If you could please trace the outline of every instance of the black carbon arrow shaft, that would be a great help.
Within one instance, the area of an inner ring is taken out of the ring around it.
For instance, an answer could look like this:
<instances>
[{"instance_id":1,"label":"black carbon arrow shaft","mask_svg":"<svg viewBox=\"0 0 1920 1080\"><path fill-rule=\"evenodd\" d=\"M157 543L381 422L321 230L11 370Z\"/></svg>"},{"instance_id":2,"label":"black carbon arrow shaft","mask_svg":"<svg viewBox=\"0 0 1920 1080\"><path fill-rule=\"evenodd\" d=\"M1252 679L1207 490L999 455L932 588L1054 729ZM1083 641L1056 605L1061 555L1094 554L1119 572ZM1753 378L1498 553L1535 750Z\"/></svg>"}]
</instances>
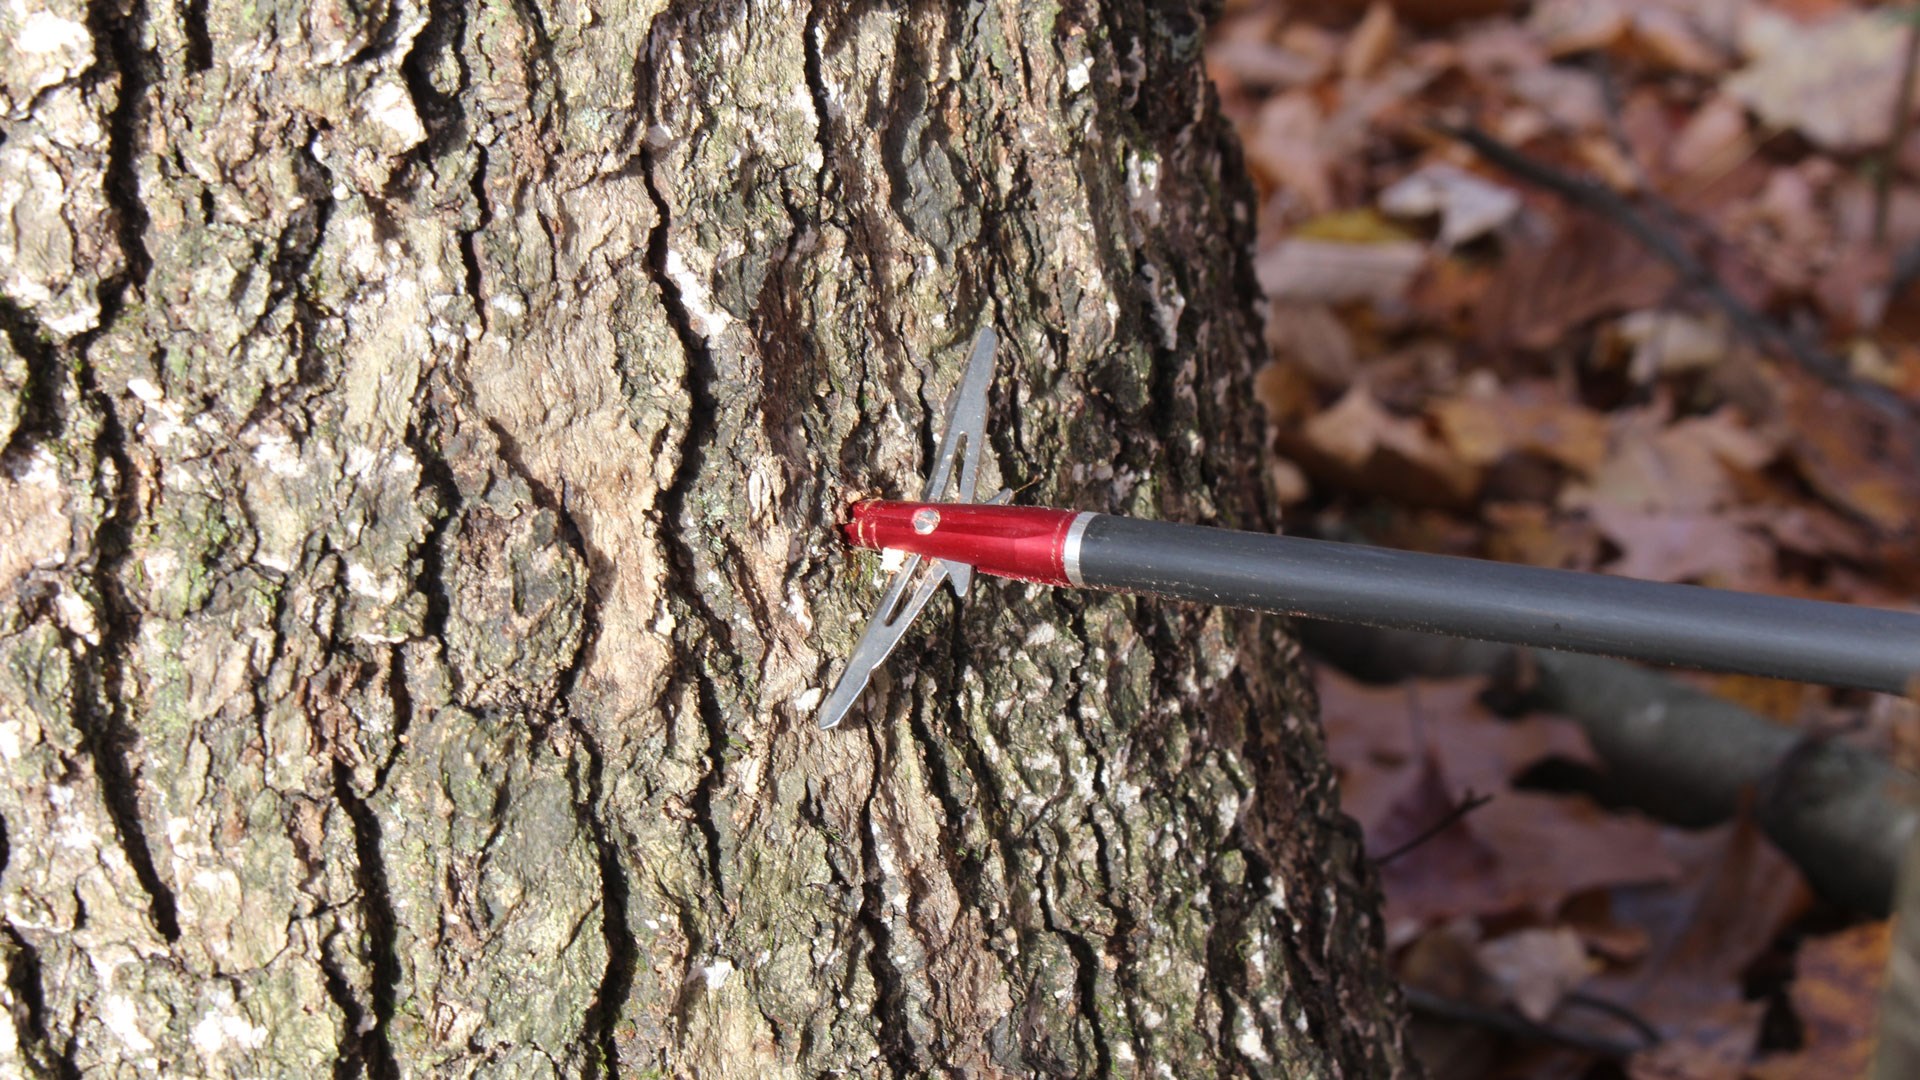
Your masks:
<instances>
[{"instance_id":1,"label":"black carbon arrow shaft","mask_svg":"<svg viewBox=\"0 0 1920 1080\"><path fill-rule=\"evenodd\" d=\"M857 505L847 535L860 546L898 549L974 566L983 572L1038 582L1158 595L1205 604L1257 609L1309 617L1901 694L1920 688L1920 614L1205 527L1039 508L955 504L874 502Z\"/></svg>"}]
</instances>

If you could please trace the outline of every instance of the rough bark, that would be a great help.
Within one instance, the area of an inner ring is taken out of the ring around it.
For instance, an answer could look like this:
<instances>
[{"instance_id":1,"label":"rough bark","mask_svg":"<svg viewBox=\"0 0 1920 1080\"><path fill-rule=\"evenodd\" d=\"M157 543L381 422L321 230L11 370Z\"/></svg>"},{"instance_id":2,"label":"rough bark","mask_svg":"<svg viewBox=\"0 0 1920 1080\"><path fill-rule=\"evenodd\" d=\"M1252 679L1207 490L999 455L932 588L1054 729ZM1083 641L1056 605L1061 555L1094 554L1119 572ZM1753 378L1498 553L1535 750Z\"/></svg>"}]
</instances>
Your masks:
<instances>
[{"instance_id":1,"label":"rough bark","mask_svg":"<svg viewBox=\"0 0 1920 1080\"><path fill-rule=\"evenodd\" d=\"M847 556L830 528L856 491L909 491L974 328L991 320L1004 335L991 476L1048 502L1253 527L1270 524L1260 499L1245 192L1199 65L1201 15L1185 4L584 3L568 0L324 3L29 0L0 13L0 440L0 759L1 1069L40 1075L774 1075L875 1074L1380 1075L1406 1063L1355 832L1338 818L1308 689L1278 624L1248 616L985 582L963 611L938 600L844 730L819 733L810 714L877 592L870 565Z\"/></svg>"}]
</instances>

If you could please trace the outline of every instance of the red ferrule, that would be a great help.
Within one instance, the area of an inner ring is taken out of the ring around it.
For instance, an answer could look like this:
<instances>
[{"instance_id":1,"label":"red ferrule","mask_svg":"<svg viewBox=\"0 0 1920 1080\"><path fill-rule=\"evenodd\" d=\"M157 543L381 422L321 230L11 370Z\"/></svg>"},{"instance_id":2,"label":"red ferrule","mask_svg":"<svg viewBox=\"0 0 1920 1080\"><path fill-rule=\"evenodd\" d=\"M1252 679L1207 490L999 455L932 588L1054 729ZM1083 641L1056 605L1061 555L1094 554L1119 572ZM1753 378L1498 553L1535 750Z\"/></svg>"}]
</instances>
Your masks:
<instances>
[{"instance_id":1,"label":"red ferrule","mask_svg":"<svg viewBox=\"0 0 1920 1080\"><path fill-rule=\"evenodd\" d=\"M848 541L860 547L903 551L967 564L987 574L1051 585L1071 585L1065 561L1069 532L1079 512L1044 508L991 505L869 501L854 505L851 521L843 528Z\"/></svg>"}]
</instances>

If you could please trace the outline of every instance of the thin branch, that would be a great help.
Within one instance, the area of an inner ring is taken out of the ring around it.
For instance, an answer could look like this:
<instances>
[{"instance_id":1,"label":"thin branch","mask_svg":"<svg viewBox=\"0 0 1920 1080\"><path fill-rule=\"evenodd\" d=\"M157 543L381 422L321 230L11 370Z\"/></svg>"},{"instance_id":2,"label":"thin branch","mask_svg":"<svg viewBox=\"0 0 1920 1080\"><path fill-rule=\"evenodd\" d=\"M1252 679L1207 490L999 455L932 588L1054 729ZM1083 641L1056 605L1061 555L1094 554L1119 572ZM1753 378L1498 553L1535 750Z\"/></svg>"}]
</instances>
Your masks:
<instances>
[{"instance_id":1,"label":"thin branch","mask_svg":"<svg viewBox=\"0 0 1920 1080\"><path fill-rule=\"evenodd\" d=\"M1527 155L1475 127L1439 127L1440 133L1467 144L1489 163L1517 179L1553 193L1615 224L1675 271L1685 287L1696 290L1726 314L1736 330L1751 341L1789 357L1822 382L1848 392L1891 418L1903 422L1912 419L1909 404L1887 388L1854 379L1841 361L1770 320L1731 292L1693 252L1670 232L1658 227L1628 199L1595 180L1572 174Z\"/></svg>"},{"instance_id":2,"label":"thin branch","mask_svg":"<svg viewBox=\"0 0 1920 1080\"><path fill-rule=\"evenodd\" d=\"M1437 821L1412 838L1372 861L1376 868L1382 867L1399 858L1425 843L1468 814L1492 801L1492 795L1476 795L1469 790L1463 799Z\"/></svg>"},{"instance_id":3,"label":"thin branch","mask_svg":"<svg viewBox=\"0 0 1920 1080\"><path fill-rule=\"evenodd\" d=\"M1557 1044L1615 1060L1624 1060L1652 1045L1608 1038L1537 1023L1516 1013L1443 997L1413 986L1402 984L1402 991L1412 1011L1435 1018L1469 1024L1512 1037Z\"/></svg>"}]
</instances>

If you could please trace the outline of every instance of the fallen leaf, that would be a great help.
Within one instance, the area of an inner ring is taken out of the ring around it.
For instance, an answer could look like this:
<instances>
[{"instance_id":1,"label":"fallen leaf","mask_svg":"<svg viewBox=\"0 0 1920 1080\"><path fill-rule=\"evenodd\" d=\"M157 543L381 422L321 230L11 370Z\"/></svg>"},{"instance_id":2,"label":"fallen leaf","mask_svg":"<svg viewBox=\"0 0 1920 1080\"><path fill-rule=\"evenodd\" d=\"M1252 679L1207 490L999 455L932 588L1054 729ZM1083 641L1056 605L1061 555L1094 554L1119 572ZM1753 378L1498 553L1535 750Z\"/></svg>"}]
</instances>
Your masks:
<instances>
[{"instance_id":1,"label":"fallen leaf","mask_svg":"<svg viewBox=\"0 0 1920 1080\"><path fill-rule=\"evenodd\" d=\"M1351 384L1358 369L1358 357L1353 335L1346 324L1326 304L1306 303L1276 303L1271 306L1266 320L1265 337L1271 355L1277 360L1297 364L1316 384L1333 389L1344 389Z\"/></svg>"},{"instance_id":2,"label":"fallen leaf","mask_svg":"<svg viewBox=\"0 0 1920 1080\"><path fill-rule=\"evenodd\" d=\"M1670 173L1696 182L1707 174L1724 172L1755 151L1755 145L1750 133L1746 110L1740 102L1725 94L1717 94L1689 117L1672 142L1666 154L1666 166Z\"/></svg>"},{"instance_id":3,"label":"fallen leaf","mask_svg":"<svg viewBox=\"0 0 1920 1080\"><path fill-rule=\"evenodd\" d=\"M1262 366L1255 376L1254 397L1263 407L1270 423L1287 428L1298 423L1318 408L1318 396L1311 375L1304 365L1289 359L1277 359Z\"/></svg>"},{"instance_id":4,"label":"fallen leaf","mask_svg":"<svg viewBox=\"0 0 1920 1080\"><path fill-rule=\"evenodd\" d=\"M1763 9L1755 11L1747 21L1741 45L1752 61L1723 84L1725 90L1747 105L1769 126L1795 129L1812 142L1832 152L1857 152L1876 148L1886 142L1898 87L1904 35L1891 15L1878 9L1853 12L1811 26Z\"/></svg>"},{"instance_id":5,"label":"fallen leaf","mask_svg":"<svg viewBox=\"0 0 1920 1080\"><path fill-rule=\"evenodd\" d=\"M1603 503L1622 510L1677 513L1710 511L1737 503L1742 476L1766 467L1778 454L1774 441L1742 425L1732 410L1722 410L1708 417L1690 417L1669 425L1663 423L1664 409L1657 408L1615 413L1611 454L1594 473L1590 483L1570 486L1560 500L1564 509L1586 508Z\"/></svg>"},{"instance_id":6,"label":"fallen leaf","mask_svg":"<svg viewBox=\"0 0 1920 1080\"><path fill-rule=\"evenodd\" d=\"M1441 435L1466 462L1487 466L1514 452L1532 453L1582 473L1593 473L1606 458L1609 442L1605 417L1578 404L1564 400L1548 386L1536 383L1509 385L1498 395L1468 395L1438 399L1428 407Z\"/></svg>"},{"instance_id":7,"label":"fallen leaf","mask_svg":"<svg viewBox=\"0 0 1920 1080\"><path fill-rule=\"evenodd\" d=\"M1664 582L1702 582L1724 587L1749 587L1772 576L1773 550L1763 537L1737 521L1717 513L1664 510L1647 511L1603 500L1588 504L1588 515L1600 532L1621 549L1621 557L1605 567L1608 572L1631 578Z\"/></svg>"},{"instance_id":8,"label":"fallen leaf","mask_svg":"<svg viewBox=\"0 0 1920 1080\"><path fill-rule=\"evenodd\" d=\"M1591 993L1657 1019L1664 1032L1675 1038L1690 1037L1712 1042L1731 1025L1751 1040L1759 1014L1746 1015L1742 977L1751 965L1811 902L1811 893L1797 870L1766 840L1747 814L1733 822L1705 830L1662 829L1657 846L1681 868L1677 879L1658 887L1622 886L1611 890L1610 909L1615 920L1647 928L1653 943L1642 964L1597 975L1587 988Z\"/></svg>"},{"instance_id":9,"label":"fallen leaf","mask_svg":"<svg viewBox=\"0 0 1920 1080\"><path fill-rule=\"evenodd\" d=\"M1256 274L1267 296L1281 301L1339 303L1366 301L1379 305L1390 305L1402 299L1427 258L1426 246L1415 242L1374 243L1360 244L1289 238L1256 258Z\"/></svg>"},{"instance_id":10,"label":"fallen leaf","mask_svg":"<svg viewBox=\"0 0 1920 1080\"><path fill-rule=\"evenodd\" d=\"M1511 1003L1525 1017L1540 1024L1556 1011L1565 995L1579 986L1595 969L1579 934L1568 927L1526 928L1483 943L1476 949L1476 961L1499 982Z\"/></svg>"},{"instance_id":11,"label":"fallen leaf","mask_svg":"<svg viewBox=\"0 0 1920 1080\"><path fill-rule=\"evenodd\" d=\"M1425 217L1439 215L1441 222L1436 242L1443 248L1451 249L1500 228L1513 218L1522 205L1516 191L1450 164L1440 163L1424 167L1381 192L1378 202L1384 212L1401 217Z\"/></svg>"},{"instance_id":12,"label":"fallen leaf","mask_svg":"<svg viewBox=\"0 0 1920 1080\"><path fill-rule=\"evenodd\" d=\"M1533 106L1551 120L1554 129L1563 132L1605 131L1610 113L1606 92L1599 78L1590 72L1554 65L1542 65L1519 69L1511 74L1508 88L1519 100Z\"/></svg>"},{"instance_id":13,"label":"fallen leaf","mask_svg":"<svg viewBox=\"0 0 1920 1080\"><path fill-rule=\"evenodd\" d=\"M1298 86L1316 82L1330 71L1326 58L1310 56L1265 40L1228 40L1211 43L1206 52L1207 74L1217 82L1251 90L1266 90Z\"/></svg>"},{"instance_id":14,"label":"fallen leaf","mask_svg":"<svg viewBox=\"0 0 1920 1080\"><path fill-rule=\"evenodd\" d=\"M1366 13L1350 35L1341 57L1342 72L1349 79L1364 78L1373 74L1381 65L1392 50L1397 32L1397 25L1392 6L1382 0L1376 0L1368 6Z\"/></svg>"},{"instance_id":15,"label":"fallen leaf","mask_svg":"<svg viewBox=\"0 0 1920 1080\"><path fill-rule=\"evenodd\" d=\"M1264 189L1282 189L1292 194L1310 212L1325 212L1333 206L1328 157L1321 140L1322 121L1321 106L1312 93L1305 89L1295 89L1271 98L1261 105L1249 130L1243 134L1243 146L1250 173Z\"/></svg>"},{"instance_id":16,"label":"fallen leaf","mask_svg":"<svg viewBox=\"0 0 1920 1080\"><path fill-rule=\"evenodd\" d=\"M1437 922L1457 917L1529 912L1547 917L1569 896L1615 884L1671 879L1679 868L1663 851L1657 827L1637 816L1609 814L1585 799L1511 791L1511 780L1533 764L1550 758L1591 765L1595 761L1582 733L1570 722L1537 718L1519 724L1493 717L1477 701L1480 679L1427 680L1392 688L1367 687L1324 669L1316 675L1330 756L1340 773L1342 810L1361 824L1374 857L1401 847L1447 820L1468 791L1497 797L1412 847L1382 867L1389 941L1407 942Z\"/></svg>"},{"instance_id":17,"label":"fallen leaf","mask_svg":"<svg viewBox=\"0 0 1920 1080\"><path fill-rule=\"evenodd\" d=\"M1490 502L1482 507L1481 513L1489 528L1485 554L1490 558L1529 565L1563 569L1590 570L1594 567L1599 545L1598 533L1589 522L1556 514L1550 507L1534 503L1514 502Z\"/></svg>"},{"instance_id":18,"label":"fallen leaf","mask_svg":"<svg viewBox=\"0 0 1920 1080\"><path fill-rule=\"evenodd\" d=\"M1710 677L1705 686L1716 696L1734 703L1749 711L1784 724L1793 724L1804 719L1810 707L1822 693L1819 689L1804 683L1739 674L1723 674Z\"/></svg>"},{"instance_id":19,"label":"fallen leaf","mask_svg":"<svg viewBox=\"0 0 1920 1080\"><path fill-rule=\"evenodd\" d=\"M1715 74L1724 69L1727 58L1701 35L1697 27L1677 9L1660 6L1643 6L1633 15L1631 39L1635 52L1650 62L1653 67L1697 75Z\"/></svg>"},{"instance_id":20,"label":"fallen leaf","mask_svg":"<svg viewBox=\"0 0 1920 1080\"><path fill-rule=\"evenodd\" d=\"M1596 890L1571 897L1560 913L1561 922L1579 933L1588 951L1616 965L1632 964L1644 958L1650 945L1650 936L1646 928L1616 921L1611 911L1607 890Z\"/></svg>"},{"instance_id":21,"label":"fallen leaf","mask_svg":"<svg viewBox=\"0 0 1920 1080\"><path fill-rule=\"evenodd\" d=\"M1508 345L1529 349L1547 349L1562 341L1571 330L1599 316L1654 306L1671 291L1674 279L1670 270L1615 227L1589 214L1571 213L1556 236L1544 243L1518 243L1503 261L1488 289L1478 317L1480 338L1492 346Z\"/></svg>"},{"instance_id":22,"label":"fallen leaf","mask_svg":"<svg viewBox=\"0 0 1920 1080\"><path fill-rule=\"evenodd\" d=\"M1759 1031L1766 1009L1766 1002L1728 1001L1698 1011L1691 1019L1685 1030L1673 1031L1657 1046L1633 1055L1626 1071L1631 1080L1743 1080L1759 1036Z\"/></svg>"},{"instance_id":23,"label":"fallen leaf","mask_svg":"<svg viewBox=\"0 0 1920 1080\"><path fill-rule=\"evenodd\" d=\"M1630 313L1616 322L1616 330L1622 340L1634 348L1628 374L1635 382L1644 384L1656 378L1710 367L1722 361L1729 353L1731 340L1724 318L1718 315L1698 316L1686 312L1649 310Z\"/></svg>"},{"instance_id":24,"label":"fallen leaf","mask_svg":"<svg viewBox=\"0 0 1920 1080\"><path fill-rule=\"evenodd\" d=\"M1364 386L1355 385L1331 407L1291 430L1283 428L1277 433L1280 449L1309 471L1347 489L1396 495L1421 504L1465 504L1478 488L1480 471L1457 457L1429 433L1419 420L1397 416L1383 408Z\"/></svg>"},{"instance_id":25,"label":"fallen leaf","mask_svg":"<svg viewBox=\"0 0 1920 1080\"><path fill-rule=\"evenodd\" d=\"M1619 4L1589 0L1544 0L1534 6L1527 21L1527 28L1539 37L1550 54L1556 57L1603 50L1614 44L1628 31L1630 23L1627 13Z\"/></svg>"},{"instance_id":26,"label":"fallen leaf","mask_svg":"<svg viewBox=\"0 0 1920 1080\"><path fill-rule=\"evenodd\" d=\"M1786 452L1796 471L1818 495L1837 508L1858 517L1886 534L1909 534L1920 524L1920 468L1920 452L1909 427L1893 425L1841 390L1812 382L1810 377L1788 372L1781 377L1784 409L1792 434Z\"/></svg>"},{"instance_id":27,"label":"fallen leaf","mask_svg":"<svg viewBox=\"0 0 1920 1080\"><path fill-rule=\"evenodd\" d=\"M1796 957L1796 975L1789 992L1794 1011L1801 1024L1805 1043L1796 1053L1772 1055L1751 1069L1754 1080L1787 1080L1807 1076L1851 1077L1864 1075L1873 1053L1874 1023L1892 939L1891 921L1870 923L1805 943Z\"/></svg>"}]
</instances>

